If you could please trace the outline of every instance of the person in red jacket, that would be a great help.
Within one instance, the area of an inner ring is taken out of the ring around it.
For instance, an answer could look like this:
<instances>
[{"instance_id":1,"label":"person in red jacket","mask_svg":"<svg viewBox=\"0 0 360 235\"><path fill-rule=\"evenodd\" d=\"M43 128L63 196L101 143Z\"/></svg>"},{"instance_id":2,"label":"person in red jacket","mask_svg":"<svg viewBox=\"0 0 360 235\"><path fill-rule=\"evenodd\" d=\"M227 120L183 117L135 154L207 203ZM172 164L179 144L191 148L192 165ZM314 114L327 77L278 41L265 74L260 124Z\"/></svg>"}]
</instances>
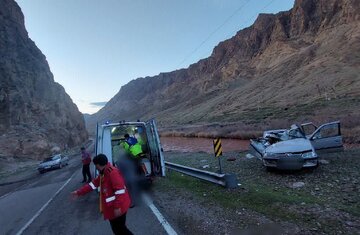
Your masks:
<instances>
[{"instance_id":1,"label":"person in red jacket","mask_svg":"<svg viewBox=\"0 0 360 235\"><path fill-rule=\"evenodd\" d=\"M94 190L100 186L100 211L103 215L105 220L109 220L112 230L115 235L122 234L133 234L126 226L126 215L131 203L130 197L126 188L123 177L118 169L109 163L107 158L104 154L100 154L93 158L93 162L100 174L91 182L85 185L79 189L70 193L76 198Z\"/></svg>"},{"instance_id":2,"label":"person in red jacket","mask_svg":"<svg viewBox=\"0 0 360 235\"><path fill-rule=\"evenodd\" d=\"M90 168L91 158L90 153L87 152L84 147L81 147L81 154L83 167L82 168L83 179L82 183L87 182L91 182L92 176L91 178ZM86 175L88 179L87 181L86 179Z\"/></svg>"}]
</instances>

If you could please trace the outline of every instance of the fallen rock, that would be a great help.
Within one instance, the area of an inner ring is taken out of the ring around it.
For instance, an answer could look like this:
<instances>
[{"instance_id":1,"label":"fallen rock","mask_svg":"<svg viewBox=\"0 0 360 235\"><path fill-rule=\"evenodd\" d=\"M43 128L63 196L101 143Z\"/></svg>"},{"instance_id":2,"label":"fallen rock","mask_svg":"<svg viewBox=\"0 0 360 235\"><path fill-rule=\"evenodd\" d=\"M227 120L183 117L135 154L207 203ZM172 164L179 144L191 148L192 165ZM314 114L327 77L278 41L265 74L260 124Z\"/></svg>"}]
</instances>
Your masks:
<instances>
[{"instance_id":1,"label":"fallen rock","mask_svg":"<svg viewBox=\"0 0 360 235\"><path fill-rule=\"evenodd\" d=\"M306 185L305 184L304 182L296 182L294 183L289 187L295 189L297 188L300 188Z\"/></svg>"},{"instance_id":2,"label":"fallen rock","mask_svg":"<svg viewBox=\"0 0 360 235\"><path fill-rule=\"evenodd\" d=\"M61 152L61 148L59 146L55 146L51 148L51 152L54 154L59 153Z\"/></svg>"},{"instance_id":3,"label":"fallen rock","mask_svg":"<svg viewBox=\"0 0 360 235\"><path fill-rule=\"evenodd\" d=\"M351 227L354 227L355 225L353 222L349 221L345 221L345 224Z\"/></svg>"},{"instance_id":4,"label":"fallen rock","mask_svg":"<svg viewBox=\"0 0 360 235\"><path fill-rule=\"evenodd\" d=\"M320 158L319 163L325 165L329 164L329 161L322 159L321 160Z\"/></svg>"},{"instance_id":5,"label":"fallen rock","mask_svg":"<svg viewBox=\"0 0 360 235\"><path fill-rule=\"evenodd\" d=\"M246 158L251 159L255 157L254 155L250 154L246 154Z\"/></svg>"}]
</instances>

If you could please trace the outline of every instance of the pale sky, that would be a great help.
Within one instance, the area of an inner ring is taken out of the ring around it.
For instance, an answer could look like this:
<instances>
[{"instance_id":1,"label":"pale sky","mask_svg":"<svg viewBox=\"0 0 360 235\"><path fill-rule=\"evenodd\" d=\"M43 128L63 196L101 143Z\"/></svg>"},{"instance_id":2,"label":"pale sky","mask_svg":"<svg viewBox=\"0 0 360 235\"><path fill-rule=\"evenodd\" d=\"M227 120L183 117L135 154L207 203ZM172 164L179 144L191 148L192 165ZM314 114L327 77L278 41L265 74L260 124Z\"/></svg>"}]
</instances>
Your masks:
<instances>
[{"instance_id":1,"label":"pale sky","mask_svg":"<svg viewBox=\"0 0 360 235\"><path fill-rule=\"evenodd\" d=\"M237 31L252 24L259 13L275 13L288 10L292 7L294 0L16 0L22 10L25 17L25 24L30 37L40 49L46 57L55 80L63 86L81 112L90 114L98 111L105 102L110 100L120 89L124 85L130 81L139 77L153 76L163 72L168 72L182 68L186 68L191 64L209 56L217 44L235 35Z\"/></svg>"}]
</instances>

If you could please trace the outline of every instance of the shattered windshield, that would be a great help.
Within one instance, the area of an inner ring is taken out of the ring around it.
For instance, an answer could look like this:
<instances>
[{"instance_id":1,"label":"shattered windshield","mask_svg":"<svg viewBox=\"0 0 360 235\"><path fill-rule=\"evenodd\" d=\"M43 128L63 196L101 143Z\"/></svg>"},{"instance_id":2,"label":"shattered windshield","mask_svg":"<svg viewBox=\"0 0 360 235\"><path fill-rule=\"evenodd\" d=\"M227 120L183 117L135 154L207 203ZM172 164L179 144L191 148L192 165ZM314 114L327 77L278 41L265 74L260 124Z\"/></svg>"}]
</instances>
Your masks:
<instances>
[{"instance_id":1,"label":"shattered windshield","mask_svg":"<svg viewBox=\"0 0 360 235\"><path fill-rule=\"evenodd\" d=\"M56 156L52 156L47 158L43 160L43 162L47 162L55 160L60 159L60 155L54 155Z\"/></svg>"},{"instance_id":2,"label":"shattered windshield","mask_svg":"<svg viewBox=\"0 0 360 235\"><path fill-rule=\"evenodd\" d=\"M306 138L305 134L303 132L299 126L297 125L292 125L291 128L284 133L287 136L284 136L285 138L290 139L302 138Z\"/></svg>"},{"instance_id":3,"label":"shattered windshield","mask_svg":"<svg viewBox=\"0 0 360 235\"><path fill-rule=\"evenodd\" d=\"M41 162L47 162L52 161L52 157L49 157L45 159Z\"/></svg>"}]
</instances>

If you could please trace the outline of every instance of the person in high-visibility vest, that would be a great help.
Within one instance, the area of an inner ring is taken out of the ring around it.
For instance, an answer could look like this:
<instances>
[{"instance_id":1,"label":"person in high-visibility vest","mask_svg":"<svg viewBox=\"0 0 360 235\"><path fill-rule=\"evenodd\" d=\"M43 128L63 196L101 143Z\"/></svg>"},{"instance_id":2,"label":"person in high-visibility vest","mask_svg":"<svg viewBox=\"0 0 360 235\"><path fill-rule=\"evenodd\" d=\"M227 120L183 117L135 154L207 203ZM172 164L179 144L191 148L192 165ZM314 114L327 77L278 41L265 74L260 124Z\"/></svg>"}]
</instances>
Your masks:
<instances>
[{"instance_id":1,"label":"person in high-visibility vest","mask_svg":"<svg viewBox=\"0 0 360 235\"><path fill-rule=\"evenodd\" d=\"M100 174L93 180L79 189L71 193L74 198L84 195L99 187L100 189L100 211L103 215L105 220L109 220L113 233L117 235L120 234L133 234L126 226L126 215L131 203L131 200L129 196L128 190L125 185L123 177L121 173L118 169L108 162L107 156L103 154L99 154L92 160Z\"/></svg>"},{"instance_id":2,"label":"person in high-visibility vest","mask_svg":"<svg viewBox=\"0 0 360 235\"><path fill-rule=\"evenodd\" d=\"M141 146L135 137L130 137L129 134L126 134L124 135L125 141L121 143L121 144L126 151L130 154L131 154L131 157L135 158L139 158L142 153L142 148Z\"/></svg>"},{"instance_id":3,"label":"person in high-visibility vest","mask_svg":"<svg viewBox=\"0 0 360 235\"><path fill-rule=\"evenodd\" d=\"M150 173L143 162L142 161L143 155L142 147L135 137L130 137L128 133L124 135L125 141L120 144L124 147L124 148L131 156L136 162L136 165L139 167L140 171L144 173L145 175L146 176L150 174Z\"/></svg>"}]
</instances>

